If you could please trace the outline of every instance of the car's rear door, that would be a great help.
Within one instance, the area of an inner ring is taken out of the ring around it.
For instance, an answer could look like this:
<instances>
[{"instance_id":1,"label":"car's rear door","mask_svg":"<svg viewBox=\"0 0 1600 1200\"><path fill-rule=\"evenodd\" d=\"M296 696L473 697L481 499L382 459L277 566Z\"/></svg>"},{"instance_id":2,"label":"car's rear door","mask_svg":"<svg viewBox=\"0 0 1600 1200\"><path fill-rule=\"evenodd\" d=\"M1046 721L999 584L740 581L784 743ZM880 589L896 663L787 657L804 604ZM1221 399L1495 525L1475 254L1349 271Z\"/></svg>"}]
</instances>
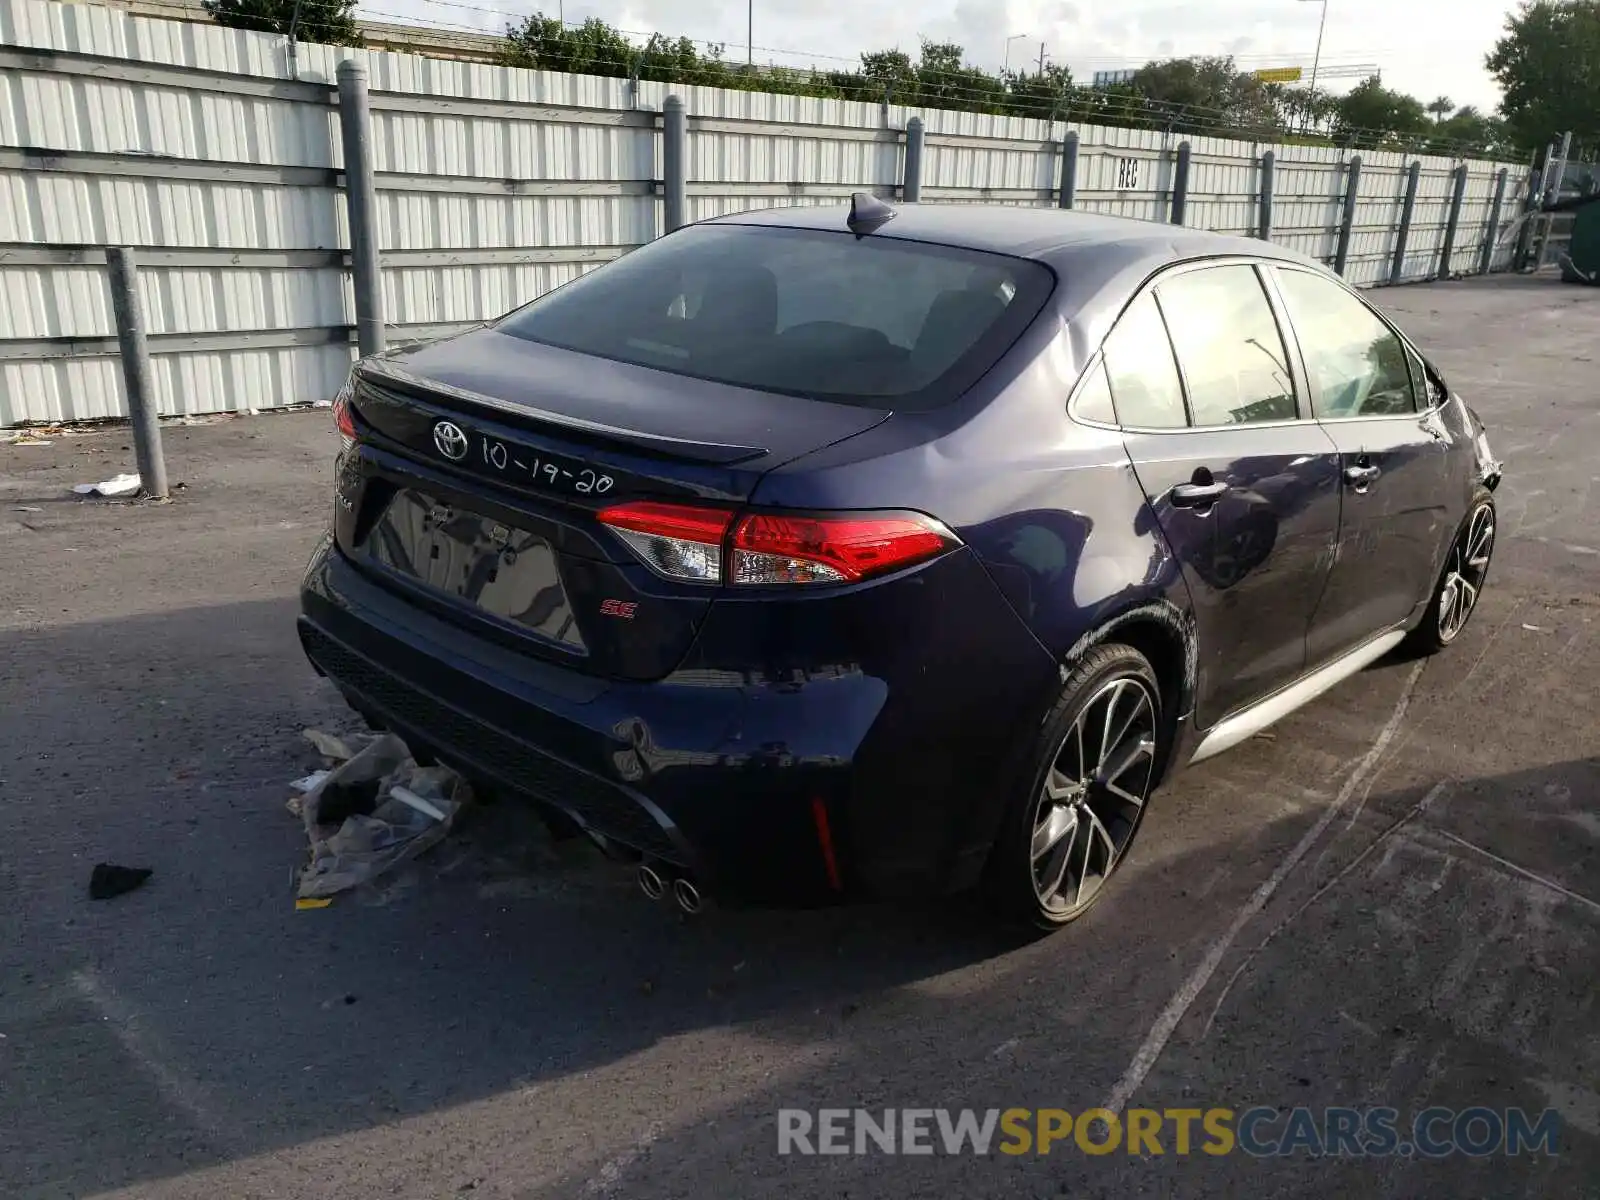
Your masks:
<instances>
[{"instance_id":1,"label":"car's rear door","mask_svg":"<svg viewBox=\"0 0 1600 1200\"><path fill-rule=\"evenodd\" d=\"M1308 636L1308 658L1314 666L1406 620L1430 592L1448 522L1449 433L1427 401L1419 363L1394 330L1361 298L1332 277L1307 269L1281 264L1271 272L1299 345L1317 418L1339 449L1343 497L1337 554Z\"/></svg>"},{"instance_id":2,"label":"car's rear door","mask_svg":"<svg viewBox=\"0 0 1600 1200\"><path fill-rule=\"evenodd\" d=\"M1153 512L1183 568L1196 608L1198 642L1197 719L1201 728L1291 682L1304 669L1306 628L1322 592L1338 521L1338 460L1332 441L1298 401L1297 369L1280 333L1279 318L1255 265L1245 260L1183 267L1164 274L1126 310L1104 346L1105 370L1127 449Z\"/></svg>"}]
</instances>

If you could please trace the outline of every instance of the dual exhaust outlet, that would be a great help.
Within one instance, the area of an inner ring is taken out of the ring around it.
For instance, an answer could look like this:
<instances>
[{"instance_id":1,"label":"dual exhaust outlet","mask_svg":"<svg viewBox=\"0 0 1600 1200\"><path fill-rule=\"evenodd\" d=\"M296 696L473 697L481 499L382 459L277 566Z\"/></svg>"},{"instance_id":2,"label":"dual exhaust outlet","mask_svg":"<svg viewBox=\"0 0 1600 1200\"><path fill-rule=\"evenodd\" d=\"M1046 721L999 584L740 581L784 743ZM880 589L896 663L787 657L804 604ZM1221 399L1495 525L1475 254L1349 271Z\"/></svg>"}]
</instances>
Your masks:
<instances>
[{"instance_id":1,"label":"dual exhaust outlet","mask_svg":"<svg viewBox=\"0 0 1600 1200\"><path fill-rule=\"evenodd\" d=\"M636 878L639 888L649 900L660 901L670 892L675 903L684 914L695 915L704 910L704 900L698 888L687 876L675 873L665 866L646 862L638 867Z\"/></svg>"}]
</instances>

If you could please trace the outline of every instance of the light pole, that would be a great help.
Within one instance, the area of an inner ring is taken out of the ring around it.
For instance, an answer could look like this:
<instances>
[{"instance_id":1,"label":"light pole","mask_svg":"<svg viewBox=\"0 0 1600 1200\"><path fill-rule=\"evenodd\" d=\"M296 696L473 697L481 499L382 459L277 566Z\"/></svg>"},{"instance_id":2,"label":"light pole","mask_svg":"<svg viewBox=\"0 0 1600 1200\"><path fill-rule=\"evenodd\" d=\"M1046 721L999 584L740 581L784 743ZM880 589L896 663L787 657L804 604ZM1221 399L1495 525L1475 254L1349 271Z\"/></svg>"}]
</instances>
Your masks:
<instances>
[{"instance_id":1,"label":"light pole","mask_svg":"<svg viewBox=\"0 0 1600 1200\"><path fill-rule=\"evenodd\" d=\"M747 67L753 67L753 0L747 0Z\"/></svg>"},{"instance_id":2,"label":"light pole","mask_svg":"<svg viewBox=\"0 0 1600 1200\"><path fill-rule=\"evenodd\" d=\"M1008 71L1009 63L1009 54L1010 46L1014 41L1022 39L1028 36L1027 34L1019 34L1008 37L1005 41L1002 72Z\"/></svg>"},{"instance_id":3,"label":"light pole","mask_svg":"<svg viewBox=\"0 0 1600 1200\"><path fill-rule=\"evenodd\" d=\"M1315 96L1321 50L1327 15L1327 0L1301 0L1301 2L1309 2L1320 3L1322 7L1310 85L1313 101Z\"/></svg>"}]
</instances>

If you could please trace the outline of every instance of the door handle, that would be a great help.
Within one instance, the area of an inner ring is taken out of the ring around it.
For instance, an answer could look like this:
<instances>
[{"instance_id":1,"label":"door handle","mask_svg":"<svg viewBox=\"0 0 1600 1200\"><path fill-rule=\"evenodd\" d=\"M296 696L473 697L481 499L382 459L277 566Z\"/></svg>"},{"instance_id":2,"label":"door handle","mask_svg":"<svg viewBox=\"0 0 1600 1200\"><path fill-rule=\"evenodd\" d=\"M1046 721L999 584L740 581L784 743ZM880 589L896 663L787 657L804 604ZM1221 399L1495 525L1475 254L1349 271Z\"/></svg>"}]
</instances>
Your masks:
<instances>
[{"instance_id":1,"label":"door handle","mask_svg":"<svg viewBox=\"0 0 1600 1200\"><path fill-rule=\"evenodd\" d=\"M1176 507L1185 508L1197 508L1211 505L1229 490L1229 485L1221 480L1208 483L1185 483L1174 486L1170 494L1171 503Z\"/></svg>"},{"instance_id":2,"label":"door handle","mask_svg":"<svg viewBox=\"0 0 1600 1200\"><path fill-rule=\"evenodd\" d=\"M1356 465L1345 468L1344 478L1359 492L1364 491L1381 473L1379 467L1372 465Z\"/></svg>"}]
</instances>

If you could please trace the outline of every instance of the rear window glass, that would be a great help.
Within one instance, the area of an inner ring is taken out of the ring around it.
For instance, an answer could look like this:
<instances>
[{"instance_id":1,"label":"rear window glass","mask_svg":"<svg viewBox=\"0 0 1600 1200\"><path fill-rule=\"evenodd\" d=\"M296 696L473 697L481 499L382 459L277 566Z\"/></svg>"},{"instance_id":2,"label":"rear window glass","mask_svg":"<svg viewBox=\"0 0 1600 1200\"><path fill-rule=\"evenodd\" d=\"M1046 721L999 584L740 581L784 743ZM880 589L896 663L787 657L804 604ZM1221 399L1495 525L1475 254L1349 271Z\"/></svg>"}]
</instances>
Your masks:
<instances>
[{"instance_id":1,"label":"rear window glass","mask_svg":"<svg viewBox=\"0 0 1600 1200\"><path fill-rule=\"evenodd\" d=\"M647 245L507 316L497 327L506 334L571 350L711 381L872 407L924 410L955 399L993 364L1040 310L1055 281L1049 269L1028 260L880 237L756 226L706 225L690 227Z\"/></svg>"}]
</instances>

